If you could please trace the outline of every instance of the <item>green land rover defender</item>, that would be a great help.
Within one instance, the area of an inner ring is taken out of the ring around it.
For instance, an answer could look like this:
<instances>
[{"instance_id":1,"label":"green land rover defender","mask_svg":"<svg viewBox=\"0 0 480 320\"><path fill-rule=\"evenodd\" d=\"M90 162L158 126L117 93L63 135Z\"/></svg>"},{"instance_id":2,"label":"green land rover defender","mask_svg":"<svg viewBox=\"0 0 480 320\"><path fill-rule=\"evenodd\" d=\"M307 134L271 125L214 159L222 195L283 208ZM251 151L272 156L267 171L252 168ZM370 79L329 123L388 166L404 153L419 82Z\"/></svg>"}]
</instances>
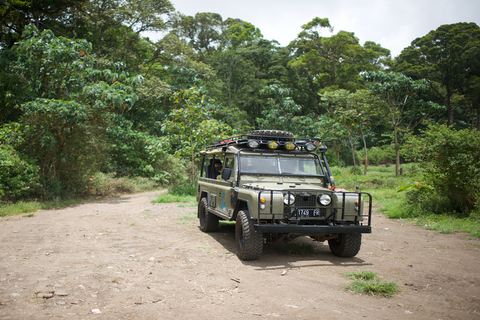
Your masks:
<instances>
[{"instance_id":1,"label":"green land rover defender","mask_svg":"<svg viewBox=\"0 0 480 320\"><path fill-rule=\"evenodd\" d=\"M372 200L371 195L357 191L351 192L336 188L325 155L327 148L321 144L321 138L294 138L291 132L272 130L255 130L245 135L241 135L207 146L200 154L202 158L201 171L197 189L198 215L201 231L206 232L217 231L219 224L219 220L236 221L235 234L238 257L243 260L252 260L259 259L262 253L264 242L282 241L301 236L308 236L319 241L327 240L332 253L341 257L353 257L360 251L362 233L371 233L371 222Z\"/></svg>"}]
</instances>

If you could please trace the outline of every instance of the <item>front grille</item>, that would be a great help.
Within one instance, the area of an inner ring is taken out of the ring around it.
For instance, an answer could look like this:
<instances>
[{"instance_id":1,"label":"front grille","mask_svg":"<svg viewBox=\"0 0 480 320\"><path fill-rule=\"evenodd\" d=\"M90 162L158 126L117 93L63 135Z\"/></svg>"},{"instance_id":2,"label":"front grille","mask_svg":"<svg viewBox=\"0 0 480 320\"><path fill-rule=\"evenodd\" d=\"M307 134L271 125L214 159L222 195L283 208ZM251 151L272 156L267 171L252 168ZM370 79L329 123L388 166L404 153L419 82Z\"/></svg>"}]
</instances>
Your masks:
<instances>
[{"instance_id":1,"label":"front grille","mask_svg":"<svg viewBox=\"0 0 480 320\"><path fill-rule=\"evenodd\" d=\"M315 207L316 205L315 200L316 200L314 195L308 196L296 195L296 200L294 206L299 207Z\"/></svg>"}]
</instances>

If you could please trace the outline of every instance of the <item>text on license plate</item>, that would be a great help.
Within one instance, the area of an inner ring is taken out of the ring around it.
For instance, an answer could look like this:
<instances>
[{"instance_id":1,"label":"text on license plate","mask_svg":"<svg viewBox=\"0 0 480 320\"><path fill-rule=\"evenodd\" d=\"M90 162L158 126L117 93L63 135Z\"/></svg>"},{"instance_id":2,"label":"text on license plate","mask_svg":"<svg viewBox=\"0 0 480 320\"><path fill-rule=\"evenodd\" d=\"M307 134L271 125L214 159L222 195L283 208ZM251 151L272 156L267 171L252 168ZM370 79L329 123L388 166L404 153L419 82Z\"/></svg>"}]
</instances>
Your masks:
<instances>
[{"instance_id":1,"label":"text on license plate","mask_svg":"<svg viewBox=\"0 0 480 320\"><path fill-rule=\"evenodd\" d=\"M320 209L297 209L297 213L299 218L317 217L320 217Z\"/></svg>"}]
</instances>

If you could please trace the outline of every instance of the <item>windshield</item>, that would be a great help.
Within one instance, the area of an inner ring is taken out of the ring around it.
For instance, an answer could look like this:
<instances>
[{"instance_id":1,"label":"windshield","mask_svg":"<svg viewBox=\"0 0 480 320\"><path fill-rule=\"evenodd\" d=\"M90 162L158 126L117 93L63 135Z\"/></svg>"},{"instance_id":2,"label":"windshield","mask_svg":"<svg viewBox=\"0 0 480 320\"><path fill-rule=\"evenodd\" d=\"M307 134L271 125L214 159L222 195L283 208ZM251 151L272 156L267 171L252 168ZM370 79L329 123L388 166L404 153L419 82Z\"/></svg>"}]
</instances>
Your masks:
<instances>
[{"instance_id":1,"label":"windshield","mask_svg":"<svg viewBox=\"0 0 480 320\"><path fill-rule=\"evenodd\" d=\"M263 174L274 174L297 175L324 175L316 158L312 156L310 157L292 157L273 155L275 156L244 156L240 157L240 169L242 173Z\"/></svg>"}]
</instances>

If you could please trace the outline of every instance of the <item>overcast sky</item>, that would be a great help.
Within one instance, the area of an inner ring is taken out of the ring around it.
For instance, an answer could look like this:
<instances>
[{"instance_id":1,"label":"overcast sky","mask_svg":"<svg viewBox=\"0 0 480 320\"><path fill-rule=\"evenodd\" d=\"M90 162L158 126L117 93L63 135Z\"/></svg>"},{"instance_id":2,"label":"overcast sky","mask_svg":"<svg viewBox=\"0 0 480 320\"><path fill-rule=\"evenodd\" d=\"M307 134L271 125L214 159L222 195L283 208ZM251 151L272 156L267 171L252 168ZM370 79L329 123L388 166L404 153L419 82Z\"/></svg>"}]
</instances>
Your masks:
<instances>
[{"instance_id":1,"label":"overcast sky","mask_svg":"<svg viewBox=\"0 0 480 320\"><path fill-rule=\"evenodd\" d=\"M294 40L301 30L301 26L309 22L315 17L328 18L334 29L334 34L341 30L354 32L362 45L367 41L373 41L390 50L394 58L416 38L422 36L444 24L450 24L460 22L474 22L480 25L480 0L170 0L176 10L184 14L192 16L199 12L212 12L220 14L224 20L228 18L238 18L251 23L261 31L265 39L278 41L283 46L288 45L290 41ZM159 40L156 36L149 34L151 40Z\"/></svg>"}]
</instances>

